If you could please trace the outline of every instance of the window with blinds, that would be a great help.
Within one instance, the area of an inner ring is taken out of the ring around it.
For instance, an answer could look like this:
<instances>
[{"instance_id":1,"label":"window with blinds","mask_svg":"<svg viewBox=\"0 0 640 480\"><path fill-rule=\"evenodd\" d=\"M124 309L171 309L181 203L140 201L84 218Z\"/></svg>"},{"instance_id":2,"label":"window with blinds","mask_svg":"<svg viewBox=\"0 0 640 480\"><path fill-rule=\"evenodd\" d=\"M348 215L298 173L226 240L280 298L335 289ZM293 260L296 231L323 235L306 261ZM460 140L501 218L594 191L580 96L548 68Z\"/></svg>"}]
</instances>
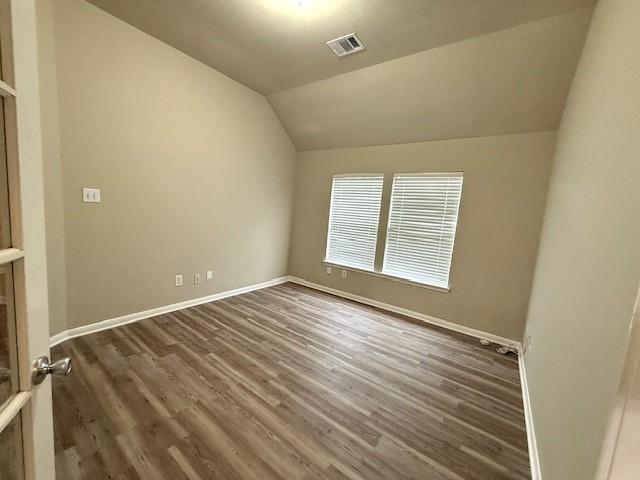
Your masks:
<instances>
[{"instance_id":1,"label":"window with blinds","mask_svg":"<svg viewBox=\"0 0 640 480\"><path fill-rule=\"evenodd\" d=\"M383 175L362 175L340 175L333 178L327 245L325 262L361 269L374 271L374 267L383 183Z\"/></svg>"},{"instance_id":2,"label":"window with blinds","mask_svg":"<svg viewBox=\"0 0 640 480\"><path fill-rule=\"evenodd\" d=\"M462 173L441 173L436 174L398 174L394 175L383 269L384 274L438 287L448 288L451 262L463 181Z\"/></svg>"}]
</instances>

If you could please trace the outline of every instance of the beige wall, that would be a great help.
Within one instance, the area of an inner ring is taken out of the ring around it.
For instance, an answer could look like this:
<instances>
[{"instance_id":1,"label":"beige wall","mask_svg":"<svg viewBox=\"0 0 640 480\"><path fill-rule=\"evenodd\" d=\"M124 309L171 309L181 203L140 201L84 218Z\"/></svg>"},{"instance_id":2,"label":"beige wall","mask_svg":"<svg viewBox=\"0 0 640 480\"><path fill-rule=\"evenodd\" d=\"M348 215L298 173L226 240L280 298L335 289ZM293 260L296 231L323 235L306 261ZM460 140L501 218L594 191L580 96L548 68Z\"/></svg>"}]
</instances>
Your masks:
<instances>
[{"instance_id":1,"label":"beige wall","mask_svg":"<svg viewBox=\"0 0 640 480\"><path fill-rule=\"evenodd\" d=\"M48 275L51 279L48 283L49 313L50 330L53 334L66 330L67 318L67 301L65 249L64 240L64 208L62 194L62 166L60 160L60 142L57 75L54 34L53 13L53 2L49 0L37 0L36 5L40 79L42 140L44 184L47 261Z\"/></svg>"},{"instance_id":2,"label":"beige wall","mask_svg":"<svg viewBox=\"0 0 640 480\"><path fill-rule=\"evenodd\" d=\"M592 13L592 6L503 30L453 43L277 93L268 97L299 150L307 150L401 143L542 131L555 131L558 126Z\"/></svg>"},{"instance_id":3,"label":"beige wall","mask_svg":"<svg viewBox=\"0 0 640 480\"><path fill-rule=\"evenodd\" d=\"M291 274L317 283L406 308L470 327L517 340L522 338L527 305L555 139L555 133L538 133L385 146L303 152L299 154L296 181L295 206L289 267ZM356 272L349 272L346 280L335 272L330 276L325 274L323 263L325 250L332 175L342 173L383 172L388 189L393 172L429 172L433 171L464 171L464 185L451 276L452 292L448 294Z\"/></svg>"},{"instance_id":4,"label":"beige wall","mask_svg":"<svg viewBox=\"0 0 640 480\"><path fill-rule=\"evenodd\" d=\"M544 480L584 480L593 478L610 408L619 379L635 297L640 280L640 61L638 53L640 42L640 3L636 0L601 0L596 10L558 136L557 154L554 163L538 261L529 309L527 335L532 336L532 347L524 354Z\"/></svg>"},{"instance_id":5,"label":"beige wall","mask_svg":"<svg viewBox=\"0 0 640 480\"><path fill-rule=\"evenodd\" d=\"M50 283L63 283L66 268L67 292L67 328L73 327L264 281L286 274L295 149L264 97L81 0L54 1L52 10L58 97L59 156L55 150L56 138L45 139L46 163L60 160L64 223L64 232L53 223L63 215L57 206L48 208L47 235L58 252L63 241L66 254L64 266L52 269ZM102 204L81 204L81 187L101 188ZM193 285L193 273L214 270L214 281ZM52 136L57 123L51 102L43 115ZM47 199L53 203L57 195L55 174L47 178ZM185 286L174 287L174 275L183 273ZM63 322L55 321L54 329L64 328ZM48 164L49 172L59 167Z\"/></svg>"}]
</instances>

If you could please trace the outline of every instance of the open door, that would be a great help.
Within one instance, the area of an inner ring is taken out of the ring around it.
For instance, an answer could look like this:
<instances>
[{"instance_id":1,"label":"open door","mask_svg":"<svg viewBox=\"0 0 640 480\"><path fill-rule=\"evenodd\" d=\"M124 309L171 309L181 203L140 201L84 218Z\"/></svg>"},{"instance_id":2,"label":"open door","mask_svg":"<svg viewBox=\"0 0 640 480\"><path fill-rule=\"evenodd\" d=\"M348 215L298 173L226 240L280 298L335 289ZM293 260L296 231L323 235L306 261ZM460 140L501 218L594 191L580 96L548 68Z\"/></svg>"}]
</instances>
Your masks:
<instances>
[{"instance_id":1,"label":"open door","mask_svg":"<svg viewBox=\"0 0 640 480\"><path fill-rule=\"evenodd\" d=\"M637 480L640 476L640 457L637 452L640 444L640 289L639 289L629 331L629 340L622 375L614 405L610 416L608 429L602 449L597 480Z\"/></svg>"},{"instance_id":2,"label":"open door","mask_svg":"<svg viewBox=\"0 0 640 480\"><path fill-rule=\"evenodd\" d=\"M50 380L46 379L38 386L31 380L34 359L49 353L44 213L35 12L35 0L0 0L0 366L0 477L4 480L50 480L55 479Z\"/></svg>"}]
</instances>

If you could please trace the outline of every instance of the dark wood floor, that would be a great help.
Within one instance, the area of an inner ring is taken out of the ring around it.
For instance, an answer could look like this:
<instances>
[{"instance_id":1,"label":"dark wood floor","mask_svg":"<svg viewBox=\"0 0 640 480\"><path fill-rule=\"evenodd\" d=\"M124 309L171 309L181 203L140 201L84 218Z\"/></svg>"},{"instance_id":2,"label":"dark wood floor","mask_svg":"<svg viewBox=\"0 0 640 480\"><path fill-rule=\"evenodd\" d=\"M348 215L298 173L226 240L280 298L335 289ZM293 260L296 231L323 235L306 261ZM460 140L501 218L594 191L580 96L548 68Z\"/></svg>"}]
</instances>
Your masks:
<instances>
[{"instance_id":1,"label":"dark wood floor","mask_svg":"<svg viewBox=\"0 0 640 480\"><path fill-rule=\"evenodd\" d=\"M491 347L482 347L475 339L424 325L293 284L285 284L160 316L66 342L54 348L54 357L73 356L76 368L71 377L53 380L57 479L122 479L353 480L530 479L517 358L497 355Z\"/></svg>"}]
</instances>

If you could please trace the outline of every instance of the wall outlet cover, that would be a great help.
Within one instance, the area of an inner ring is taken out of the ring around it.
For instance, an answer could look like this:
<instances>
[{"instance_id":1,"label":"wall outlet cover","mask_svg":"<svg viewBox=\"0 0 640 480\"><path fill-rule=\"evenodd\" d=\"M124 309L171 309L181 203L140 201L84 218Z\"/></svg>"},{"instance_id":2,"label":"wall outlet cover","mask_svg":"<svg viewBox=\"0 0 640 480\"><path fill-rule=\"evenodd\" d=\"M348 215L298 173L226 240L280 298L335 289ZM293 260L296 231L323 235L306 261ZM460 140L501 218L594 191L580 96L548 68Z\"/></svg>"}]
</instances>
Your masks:
<instances>
[{"instance_id":1,"label":"wall outlet cover","mask_svg":"<svg viewBox=\"0 0 640 480\"><path fill-rule=\"evenodd\" d=\"M341 277L343 278L347 278L347 272L346 270L342 270L341 273Z\"/></svg>"},{"instance_id":2,"label":"wall outlet cover","mask_svg":"<svg viewBox=\"0 0 640 480\"><path fill-rule=\"evenodd\" d=\"M210 270L206 272L206 280L209 281L213 279L213 271Z\"/></svg>"},{"instance_id":3,"label":"wall outlet cover","mask_svg":"<svg viewBox=\"0 0 640 480\"><path fill-rule=\"evenodd\" d=\"M175 285L176 287L184 285L183 284L183 276L181 275L176 275L175 278Z\"/></svg>"},{"instance_id":4,"label":"wall outlet cover","mask_svg":"<svg viewBox=\"0 0 640 480\"><path fill-rule=\"evenodd\" d=\"M327 266L326 269L326 273L327 275L331 275L332 273L332 268L331 266Z\"/></svg>"},{"instance_id":5,"label":"wall outlet cover","mask_svg":"<svg viewBox=\"0 0 640 480\"><path fill-rule=\"evenodd\" d=\"M201 275L200 273L196 273L195 275L194 273L194 284L200 284L201 282Z\"/></svg>"},{"instance_id":6,"label":"wall outlet cover","mask_svg":"<svg viewBox=\"0 0 640 480\"><path fill-rule=\"evenodd\" d=\"M85 203L101 203L101 196L100 189L90 188L82 188L82 201Z\"/></svg>"}]
</instances>

